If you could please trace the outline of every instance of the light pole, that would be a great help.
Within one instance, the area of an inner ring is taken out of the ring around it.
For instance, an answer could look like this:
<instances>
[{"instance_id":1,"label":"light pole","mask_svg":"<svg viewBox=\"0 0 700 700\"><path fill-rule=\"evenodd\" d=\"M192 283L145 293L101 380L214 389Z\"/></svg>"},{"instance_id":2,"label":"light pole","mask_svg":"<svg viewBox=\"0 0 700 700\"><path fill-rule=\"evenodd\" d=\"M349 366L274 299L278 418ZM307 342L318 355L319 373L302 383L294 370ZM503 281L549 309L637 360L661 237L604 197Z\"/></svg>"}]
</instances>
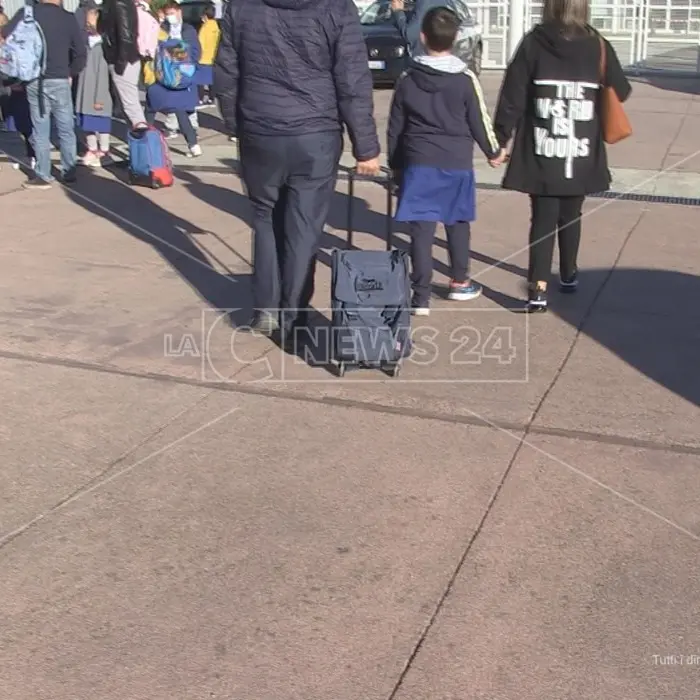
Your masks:
<instances>
[{"instance_id":1,"label":"light pole","mask_svg":"<svg viewBox=\"0 0 700 700\"><path fill-rule=\"evenodd\" d=\"M524 34L525 26L525 2L528 0L509 0L508 9L509 14L508 35L508 52L507 61L511 60Z\"/></svg>"}]
</instances>

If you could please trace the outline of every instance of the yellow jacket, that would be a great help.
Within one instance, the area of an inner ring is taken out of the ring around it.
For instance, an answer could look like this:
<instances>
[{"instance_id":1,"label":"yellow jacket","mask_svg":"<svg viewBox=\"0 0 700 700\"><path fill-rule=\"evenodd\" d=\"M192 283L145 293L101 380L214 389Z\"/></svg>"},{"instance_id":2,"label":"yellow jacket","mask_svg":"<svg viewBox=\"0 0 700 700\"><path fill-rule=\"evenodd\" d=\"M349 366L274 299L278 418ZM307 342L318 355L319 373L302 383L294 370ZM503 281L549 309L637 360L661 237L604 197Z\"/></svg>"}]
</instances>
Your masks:
<instances>
[{"instance_id":1,"label":"yellow jacket","mask_svg":"<svg viewBox=\"0 0 700 700\"><path fill-rule=\"evenodd\" d=\"M220 38L220 32L219 23L215 20L209 19L203 23L199 31L198 36L201 47L201 55L199 63L202 65L213 65L216 55Z\"/></svg>"},{"instance_id":2,"label":"yellow jacket","mask_svg":"<svg viewBox=\"0 0 700 700\"><path fill-rule=\"evenodd\" d=\"M143 63L143 81L146 86L153 85L156 81L154 70L154 64L152 60L150 60ZM158 40L159 42L168 40L168 31L162 28L159 33Z\"/></svg>"}]
</instances>

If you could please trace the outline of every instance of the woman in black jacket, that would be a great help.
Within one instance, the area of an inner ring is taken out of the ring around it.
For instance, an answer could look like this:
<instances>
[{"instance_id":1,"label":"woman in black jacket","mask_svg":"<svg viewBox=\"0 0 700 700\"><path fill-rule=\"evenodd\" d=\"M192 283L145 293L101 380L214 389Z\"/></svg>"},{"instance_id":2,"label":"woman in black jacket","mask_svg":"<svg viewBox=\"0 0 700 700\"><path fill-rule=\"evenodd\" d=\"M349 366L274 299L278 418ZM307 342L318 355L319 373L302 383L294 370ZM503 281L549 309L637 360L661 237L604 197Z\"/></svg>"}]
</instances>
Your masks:
<instances>
[{"instance_id":1,"label":"woman in black jacket","mask_svg":"<svg viewBox=\"0 0 700 700\"><path fill-rule=\"evenodd\" d=\"M558 237L560 252L560 290L573 293L577 286L577 259L581 226L581 210L585 195L608 190L611 181L598 111L602 86L612 86L621 101L626 100L631 91L614 50L588 23L589 13L588 0L545 0L542 22L525 36L507 70L501 90L494 125L501 146L506 146L515 132L510 160L503 182L503 188L529 193L531 197L532 217L530 230L528 311L547 311L547 284L551 271L555 233ZM604 57L605 75L600 74Z\"/></svg>"},{"instance_id":2,"label":"woman in black jacket","mask_svg":"<svg viewBox=\"0 0 700 700\"><path fill-rule=\"evenodd\" d=\"M135 0L104 0L101 11L98 29L103 39L104 56L109 67L111 77L123 110L132 128L146 125L146 119L139 95L139 82L141 75L141 60L138 47L138 17Z\"/></svg>"}]
</instances>

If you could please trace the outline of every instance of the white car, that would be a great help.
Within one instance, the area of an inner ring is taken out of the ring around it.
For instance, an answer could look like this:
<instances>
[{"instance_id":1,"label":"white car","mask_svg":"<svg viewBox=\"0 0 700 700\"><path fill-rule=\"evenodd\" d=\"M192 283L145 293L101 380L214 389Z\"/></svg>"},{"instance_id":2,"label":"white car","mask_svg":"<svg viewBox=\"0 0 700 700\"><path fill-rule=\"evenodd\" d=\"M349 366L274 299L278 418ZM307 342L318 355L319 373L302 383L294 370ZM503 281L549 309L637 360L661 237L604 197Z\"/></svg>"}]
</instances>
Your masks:
<instances>
[{"instance_id":1,"label":"white car","mask_svg":"<svg viewBox=\"0 0 700 700\"><path fill-rule=\"evenodd\" d=\"M358 13L361 14L371 5L373 4L374 0L353 0L358 10Z\"/></svg>"}]
</instances>

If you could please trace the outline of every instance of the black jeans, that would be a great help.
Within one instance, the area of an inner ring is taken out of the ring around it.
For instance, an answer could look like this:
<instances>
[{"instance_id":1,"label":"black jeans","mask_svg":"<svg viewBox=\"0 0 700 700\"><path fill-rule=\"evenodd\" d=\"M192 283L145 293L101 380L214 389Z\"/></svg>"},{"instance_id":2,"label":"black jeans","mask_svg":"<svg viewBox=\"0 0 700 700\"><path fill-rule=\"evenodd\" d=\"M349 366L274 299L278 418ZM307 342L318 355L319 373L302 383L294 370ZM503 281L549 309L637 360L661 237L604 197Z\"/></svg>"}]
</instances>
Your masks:
<instances>
[{"instance_id":1,"label":"black jeans","mask_svg":"<svg viewBox=\"0 0 700 700\"><path fill-rule=\"evenodd\" d=\"M411 237L411 255L412 269L411 278L414 296L413 305L420 307L429 305L433 267L432 251L437 222L415 221L409 223L409 233ZM456 282L463 283L468 279L468 272L470 248L470 222L458 222L452 225L445 225L452 279Z\"/></svg>"},{"instance_id":2,"label":"black jeans","mask_svg":"<svg viewBox=\"0 0 700 700\"><path fill-rule=\"evenodd\" d=\"M253 227L254 239L253 302L256 310L283 311L281 322L288 329L296 322L300 311L308 308L313 295L316 255L328 214L336 182L338 165L342 149L341 133L329 132L299 135L278 136L243 134L240 139L241 171L253 209Z\"/></svg>"},{"instance_id":3,"label":"black jeans","mask_svg":"<svg viewBox=\"0 0 700 700\"><path fill-rule=\"evenodd\" d=\"M189 114L183 111L176 111L175 115L177 119L179 129L185 139L189 148L197 144L197 135L195 130L190 121ZM156 113L146 104L145 114L146 120L149 125L153 125L155 121Z\"/></svg>"},{"instance_id":4,"label":"black jeans","mask_svg":"<svg viewBox=\"0 0 700 700\"><path fill-rule=\"evenodd\" d=\"M529 282L548 282L551 272L555 235L558 239L560 258L560 275L562 279L570 279L576 271L581 229L581 211L584 200L584 196L566 197L555 197L531 195L531 221L528 278Z\"/></svg>"}]
</instances>

